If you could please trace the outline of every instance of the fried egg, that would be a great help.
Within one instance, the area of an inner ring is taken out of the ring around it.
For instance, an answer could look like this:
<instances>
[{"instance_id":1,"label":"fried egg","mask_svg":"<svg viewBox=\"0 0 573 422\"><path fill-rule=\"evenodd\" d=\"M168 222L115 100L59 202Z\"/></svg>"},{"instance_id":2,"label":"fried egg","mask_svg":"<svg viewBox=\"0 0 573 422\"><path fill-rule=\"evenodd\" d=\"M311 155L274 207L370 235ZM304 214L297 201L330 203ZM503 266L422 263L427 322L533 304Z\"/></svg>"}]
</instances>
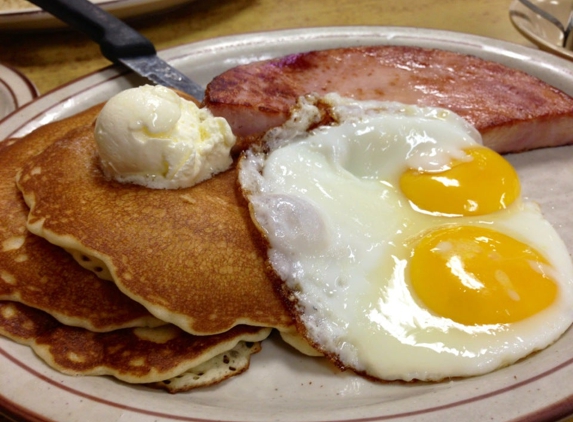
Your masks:
<instances>
[{"instance_id":1,"label":"fried egg","mask_svg":"<svg viewBox=\"0 0 573 422\"><path fill-rule=\"evenodd\" d=\"M479 375L513 363L554 342L573 322L573 267L567 249L554 228L543 217L538 205L521 197L519 175L503 157L483 146L478 132L459 116L449 110L383 102L360 102L330 94L320 100L312 97L301 99L289 122L267 134L265 150L253 148L245 153L240 164L239 181L250 206L252 218L269 243L268 258L294 308L301 332L315 348L340 366L375 379L436 381L444 378ZM324 119L324 104L337 123L308 130Z\"/></svg>"}]
</instances>

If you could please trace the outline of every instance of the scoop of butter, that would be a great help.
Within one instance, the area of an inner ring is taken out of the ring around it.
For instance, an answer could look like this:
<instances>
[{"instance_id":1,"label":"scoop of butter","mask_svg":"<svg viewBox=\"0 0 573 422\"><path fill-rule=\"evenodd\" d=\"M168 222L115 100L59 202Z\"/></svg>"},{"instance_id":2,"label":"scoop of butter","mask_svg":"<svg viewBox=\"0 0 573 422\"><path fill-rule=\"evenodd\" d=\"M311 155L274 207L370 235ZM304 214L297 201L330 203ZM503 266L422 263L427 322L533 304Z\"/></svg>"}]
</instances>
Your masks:
<instances>
[{"instance_id":1,"label":"scoop of butter","mask_svg":"<svg viewBox=\"0 0 573 422\"><path fill-rule=\"evenodd\" d=\"M102 169L106 177L125 183L133 183L156 189L173 189L189 187L209 178L213 175L229 168L232 163L230 151L236 140L228 123L224 118L214 117L208 109L197 107L193 102L183 99L170 89L160 86L144 86L125 90L110 99L104 106L97 119L95 129L95 139L98 147Z\"/></svg>"}]
</instances>

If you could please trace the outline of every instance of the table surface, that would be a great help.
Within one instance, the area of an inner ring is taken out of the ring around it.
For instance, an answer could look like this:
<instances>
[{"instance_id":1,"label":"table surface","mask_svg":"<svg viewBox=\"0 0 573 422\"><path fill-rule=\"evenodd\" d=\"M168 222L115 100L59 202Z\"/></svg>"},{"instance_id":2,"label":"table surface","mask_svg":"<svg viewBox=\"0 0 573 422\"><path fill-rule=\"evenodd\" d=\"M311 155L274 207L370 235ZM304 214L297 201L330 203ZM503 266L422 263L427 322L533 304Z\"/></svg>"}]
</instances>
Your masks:
<instances>
[{"instance_id":1,"label":"table surface","mask_svg":"<svg viewBox=\"0 0 573 422\"><path fill-rule=\"evenodd\" d=\"M151 16L129 20L130 24L153 42L158 50L188 43L221 36L289 28L352 25L378 25L420 27L450 30L490 37L532 47L531 43L521 36L510 22L508 12L509 0L321 0L195 0L184 4L175 9ZM98 46L81 34L68 30L51 30L40 32L0 32L0 61L19 70L35 84L42 95L70 81L110 65L108 61L102 57ZM8 421L0 414L0 421Z\"/></svg>"}]
</instances>

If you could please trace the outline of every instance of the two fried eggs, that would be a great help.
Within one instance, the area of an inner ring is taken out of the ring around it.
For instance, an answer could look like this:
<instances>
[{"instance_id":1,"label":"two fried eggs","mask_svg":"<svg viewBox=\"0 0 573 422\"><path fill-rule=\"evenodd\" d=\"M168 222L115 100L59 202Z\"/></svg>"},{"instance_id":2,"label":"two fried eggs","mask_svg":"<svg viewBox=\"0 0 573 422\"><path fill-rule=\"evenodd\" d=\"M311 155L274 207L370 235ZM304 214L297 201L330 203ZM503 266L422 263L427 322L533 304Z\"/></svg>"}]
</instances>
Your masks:
<instances>
[{"instance_id":1,"label":"two fried eggs","mask_svg":"<svg viewBox=\"0 0 573 422\"><path fill-rule=\"evenodd\" d=\"M479 375L514 362L554 342L573 322L573 268L568 251L552 226L543 217L537 204L522 200L518 175L504 158L482 146L480 134L452 111L384 102L359 102L330 94L321 99L309 97L300 101L289 122L266 135L268 150L249 150L241 160L239 180L250 204L253 220L269 242L269 262L282 281L295 308L300 330L311 344L339 365L374 378L388 380L439 380L450 377ZM324 119L324 107L337 123L308 130Z\"/></svg>"}]
</instances>

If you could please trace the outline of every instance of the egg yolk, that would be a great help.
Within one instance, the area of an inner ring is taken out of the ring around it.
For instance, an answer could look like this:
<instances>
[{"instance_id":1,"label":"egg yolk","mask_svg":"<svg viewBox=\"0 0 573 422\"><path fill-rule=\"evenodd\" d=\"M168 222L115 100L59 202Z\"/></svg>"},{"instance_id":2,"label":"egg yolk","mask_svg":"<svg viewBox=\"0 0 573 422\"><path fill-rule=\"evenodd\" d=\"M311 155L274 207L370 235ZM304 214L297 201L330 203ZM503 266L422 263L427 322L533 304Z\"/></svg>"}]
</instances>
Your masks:
<instances>
[{"instance_id":1,"label":"egg yolk","mask_svg":"<svg viewBox=\"0 0 573 422\"><path fill-rule=\"evenodd\" d=\"M403 173L400 180L401 190L416 207L427 212L463 216L482 215L504 209L512 203L520 194L520 185L517 173L505 159L495 152L487 148L471 148L465 151L470 157L470 161L454 161L449 169L439 172L420 171L416 169L410 169Z\"/></svg>"},{"instance_id":2,"label":"egg yolk","mask_svg":"<svg viewBox=\"0 0 573 422\"><path fill-rule=\"evenodd\" d=\"M439 229L428 234L416 245L411 261L410 274L413 291L429 310L439 315L465 325L510 323L522 320L537 313L547 307L555 300L557 293L557 284L543 271L550 266L545 258L537 251L516 239L490 229L472 226L458 226Z\"/></svg>"}]
</instances>

